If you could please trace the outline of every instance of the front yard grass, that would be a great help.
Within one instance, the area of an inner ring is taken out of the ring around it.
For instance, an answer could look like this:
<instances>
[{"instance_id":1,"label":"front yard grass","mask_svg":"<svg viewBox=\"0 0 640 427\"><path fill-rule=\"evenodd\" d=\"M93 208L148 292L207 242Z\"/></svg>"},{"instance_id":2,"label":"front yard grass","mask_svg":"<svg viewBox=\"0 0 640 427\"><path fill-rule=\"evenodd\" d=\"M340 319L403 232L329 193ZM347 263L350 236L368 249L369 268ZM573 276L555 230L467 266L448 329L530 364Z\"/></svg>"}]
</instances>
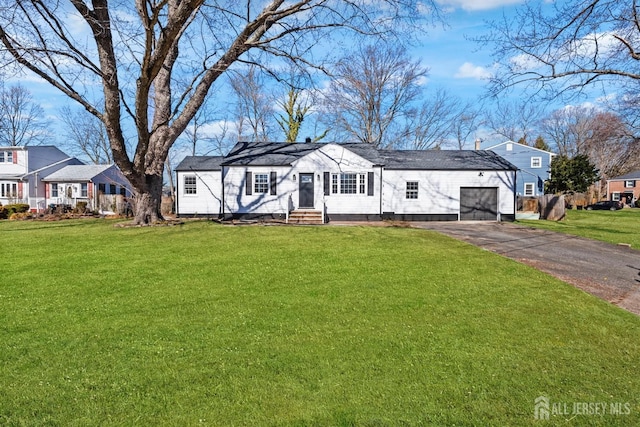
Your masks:
<instances>
[{"instance_id":1,"label":"front yard grass","mask_svg":"<svg viewBox=\"0 0 640 427\"><path fill-rule=\"evenodd\" d=\"M326 426L447 425L640 425L640 318L537 271L464 243L425 230L375 227L332 227L224 226L196 221L183 226L119 229L102 220L55 222L0 222L4 251L0 287L0 425L176 425ZM544 395L551 401L549 422L534 420L534 399ZM575 413L576 403L606 403L606 413Z\"/></svg>"},{"instance_id":2,"label":"front yard grass","mask_svg":"<svg viewBox=\"0 0 640 427\"><path fill-rule=\"evenodd\" d=\"M565 218L561 221L544 221L522 220L517 223L525 225L603 241L615 244L621 243L630 244L633 249L640 249L640 208L626 208L618 211L605 211L567 210Z\"/></svg>"}]
</instances>

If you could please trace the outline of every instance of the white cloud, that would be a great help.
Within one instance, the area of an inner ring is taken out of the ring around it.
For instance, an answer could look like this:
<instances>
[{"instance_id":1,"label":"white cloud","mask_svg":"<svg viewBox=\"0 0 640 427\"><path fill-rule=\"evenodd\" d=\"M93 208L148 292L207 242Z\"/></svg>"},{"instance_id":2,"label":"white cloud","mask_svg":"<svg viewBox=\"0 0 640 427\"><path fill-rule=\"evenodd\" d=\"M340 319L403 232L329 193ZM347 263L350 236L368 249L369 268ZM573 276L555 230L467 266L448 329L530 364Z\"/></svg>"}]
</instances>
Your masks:
<instances>
[{"instance_id":1,"label":"white cloud","mask_svg":"<svg viewBox=\"0 0 640 427\"><path fill-rule=\"evenodd\" d=\"M459 8L468 11L475 11L495 9L504 6L508 6L523 3L523 0L436 0L438 4L446 7Z\"/></svg>"},{"instance_id":2,"label":"white cloud","mask_svg":"<svg viewBox=\"0 0 640 427\"><path fill-rule=\"evenodd\" d=\"M490 78L492 74L487 68L481 66L477 66L469 62L465 62L464 64L459 67L458 72L453 76L456 78L471 78L480 80L484 80Z\"/></svg>"}]
</instances>

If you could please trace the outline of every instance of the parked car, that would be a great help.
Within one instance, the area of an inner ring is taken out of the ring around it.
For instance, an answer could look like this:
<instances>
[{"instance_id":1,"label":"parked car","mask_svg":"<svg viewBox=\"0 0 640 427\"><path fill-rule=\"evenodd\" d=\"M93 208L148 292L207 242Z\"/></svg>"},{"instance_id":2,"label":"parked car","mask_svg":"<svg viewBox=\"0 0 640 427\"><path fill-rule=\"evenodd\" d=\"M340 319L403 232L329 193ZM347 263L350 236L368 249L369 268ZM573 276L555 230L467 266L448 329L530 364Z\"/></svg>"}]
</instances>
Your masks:
<instances>
[{"instance_id":1,"label":"parked car","mask_svg":"<svg viewBox=\"0 0 640 427\"><path fill-rule=\"evenodd\" d=\"M586 206L586 210L609 210L613 211L623 209L624 205L621 201L615 201L609 200L611 201L600 201Z\"/></svg>"}]
</instances>

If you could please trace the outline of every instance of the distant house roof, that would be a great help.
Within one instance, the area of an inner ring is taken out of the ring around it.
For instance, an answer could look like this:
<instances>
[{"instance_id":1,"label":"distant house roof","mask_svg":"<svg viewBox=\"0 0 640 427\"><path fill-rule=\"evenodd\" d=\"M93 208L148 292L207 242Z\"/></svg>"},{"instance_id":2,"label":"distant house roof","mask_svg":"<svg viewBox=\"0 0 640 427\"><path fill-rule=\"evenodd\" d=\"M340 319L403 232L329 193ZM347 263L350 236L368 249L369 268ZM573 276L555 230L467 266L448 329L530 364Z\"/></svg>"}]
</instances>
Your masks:
<instances>
[{"instance_id":1,"label":"distant house roof","mask_svg":"<svg viewBox=\"0 0 640 427\"><path fill-rule=\"evenodd\" d=\"M517 170L517 167L492 151L477 150L379 150L384 160L384 165L386 169L391 169L402 170L406 169L413 170Z\"/></svg>"},{"instance_id":2,"label":"distant house roof","mask_svg":"<svg viewBox=\"0 0 640 427\"><path fill-rule=\"evenodd\" d=\"M328 144L316 143L279 143L269 142L263 143L239 142L229 153L222 164L226 166L287 166L292 164L296 160L306 155L319 149ZM349 144L337 144L374 163L379 163L379 156L377 150L370 144L362 144L351 143Z\"/></svg>"},{"instance_id":3,"label":"distant house roof","mask_svg":"<svg viewBox=\"0 0 640 427\"><path fill-rule=\"evenodd\" d=\"M484 148L484 150L491 150L497 147L505 145L510 143L518 146L518 148L523 148L528 149L542 153L549 154L553 156L557 155L556 154L552 152L545 150L540 149L535 147L522 144L512 141L509 140L501 143L490 146L491 147Z\"/></svg>"},{"instance_id":4,"label":"distant house roof","mask_svg":"<svg viewBox=\"0 0 640 427\"><path fill-rule=\"evenodd\" d=\"M623 180L640 180L640 170L636 170L638 171L631 172L624 175L623 175L609 179L608 181Z\"/></svg>"},{"instance_id":5,"label":"distant house roof","mask_svg":"<svg viewBox=\"0 0 640 427\"><path fill-rule=\"evenodd\" d=\"M43 181L68 181L72 182L79 181L89 181L113 166L114 165L70 165L64 167L57 171L43 178Z\"/></svg>"},{"instance_id":6,"label":"distant house roof","mask_svg":"<svg viewBox=\"0 0 640 427\"><path fill-rule=\"evenodd\" d=\"M201 171L220 170L222 169L221 165L225 158L224 156L187 156L173 169L176 171Z\"/></svg>"}]
</instances>

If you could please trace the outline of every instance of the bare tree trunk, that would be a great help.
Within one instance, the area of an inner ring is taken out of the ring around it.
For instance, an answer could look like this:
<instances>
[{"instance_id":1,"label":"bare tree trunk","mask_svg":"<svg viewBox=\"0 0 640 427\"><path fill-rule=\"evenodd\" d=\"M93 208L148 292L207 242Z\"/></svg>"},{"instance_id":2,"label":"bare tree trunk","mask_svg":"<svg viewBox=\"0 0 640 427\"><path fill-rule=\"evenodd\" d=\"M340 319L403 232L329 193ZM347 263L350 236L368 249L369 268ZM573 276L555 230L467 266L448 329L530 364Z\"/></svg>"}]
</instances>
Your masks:
<instances>
[{"instance_id":1,"label":"bare tree trunk","mask_svg":"<svg viewBox=\"0 0 640 427\"><path fill-rule=\"evenodd\" d=\"M145 189L140 189L136 188L136 193L134 197L134 218L133 223L139 225L144 225L151 224L164 220L161 211L162 187L163 180L162 173L158 175L145 175Z\"/></svg>"}]
</instances>

